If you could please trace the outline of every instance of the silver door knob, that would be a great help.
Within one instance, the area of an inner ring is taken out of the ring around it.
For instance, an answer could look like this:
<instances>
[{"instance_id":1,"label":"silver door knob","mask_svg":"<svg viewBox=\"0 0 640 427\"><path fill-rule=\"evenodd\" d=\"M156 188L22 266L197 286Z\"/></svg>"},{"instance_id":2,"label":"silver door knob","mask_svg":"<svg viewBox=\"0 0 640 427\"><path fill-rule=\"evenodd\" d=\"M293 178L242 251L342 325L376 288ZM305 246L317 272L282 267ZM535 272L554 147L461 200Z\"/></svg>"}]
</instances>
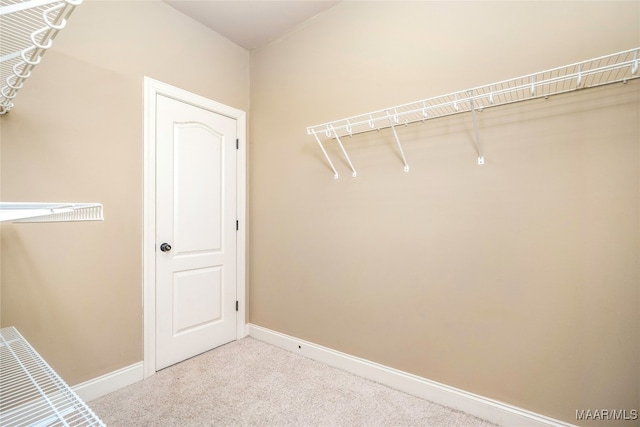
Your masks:
<instances>
[{"instance_id":1,"label":"silver door knob","mask_svg":"<svg viewBox=\"0 0 640 427\"><path fill-rule=\"evenodd\" d=\"M162 243L160 246L160 250L164 252L168 252L171 251L171 245L167 243Z\"/></svg>"}]
</instances>

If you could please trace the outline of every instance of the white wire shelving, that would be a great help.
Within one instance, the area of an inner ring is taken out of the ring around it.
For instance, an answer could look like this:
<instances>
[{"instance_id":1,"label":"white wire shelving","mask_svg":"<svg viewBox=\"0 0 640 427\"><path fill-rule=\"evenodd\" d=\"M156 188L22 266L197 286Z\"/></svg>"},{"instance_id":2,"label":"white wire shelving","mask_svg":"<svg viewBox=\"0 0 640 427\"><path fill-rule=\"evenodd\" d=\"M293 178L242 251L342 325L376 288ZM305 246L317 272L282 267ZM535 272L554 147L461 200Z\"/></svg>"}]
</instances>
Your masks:
<instances>
[{"instance_id":1,"label":"white wire shelving","mask_svg":"<svg viewBox=\"0 0 640 427\"><path fill-rule=\"evenodd\" d=\"M35 427L72 426L76 427L87 426L106 426L64 381L54 371L14 327L0 328L0 399L0 425L4 427L21 427L26 426Z\"/></svg>"},{"instance_id":2,"label":"white wire shelving","mask_svg":"<svg viewBox=\"0 0 640 427\"><path fill-rule=\"evenodd\" d=\"M105 426L84 403L51 368L19 333L14 327L0 329L0 427L58 427ZM28 222L103 221L103 206L98 203L22 203L0 202L0 221Z\"/></svg>"},{"instance_id":3,"label":"white wire shelving","mask_svg":"<svg viewBox=\"0 0 640 427\"><path fill-rule=\"evenodd\" d=\"M44 54L52 45L53 40L59 32L65 27L69 16L83 0L0 0L0 115L7 113L14 106L13 100L26 81L31 75L32 71L41 61Z\"/></svg>"},{"instance_id":4,"label":"white wire shelving","mask_svg":"<svg viewBox=\"0 0 640 427\"><path fill-rule=\"evenodd\" d=\"M317 142L334 174L334 178L338 179L338 173L322 142L321 138L335 139L351 170L353 178L357 176L356 170L344 146L342 138L362 133L390 128L404 164L404 171L408 173L409 167L395 127L461 113L471 112L474 128L475 143L478 154L478 164L484 164L483 151L477 124L476 113L488 108L590 88L616 83L625 83L640 76L638 71L640 47L623 51L511 79L396 106L308 127L307 134L313 136Z\"/></svg>"},{"instance_id":5,"label":"white wire shelving","mask_svg":"<svg viewBox=\"0 0 640 427\"><path fill-rule=\"evenodd\" d=\"M103 206L98 203L26 203L0 202L0 222L8 221L15 222L58 222L81 221L103 221Z\"/></svg>"}]
</instances>

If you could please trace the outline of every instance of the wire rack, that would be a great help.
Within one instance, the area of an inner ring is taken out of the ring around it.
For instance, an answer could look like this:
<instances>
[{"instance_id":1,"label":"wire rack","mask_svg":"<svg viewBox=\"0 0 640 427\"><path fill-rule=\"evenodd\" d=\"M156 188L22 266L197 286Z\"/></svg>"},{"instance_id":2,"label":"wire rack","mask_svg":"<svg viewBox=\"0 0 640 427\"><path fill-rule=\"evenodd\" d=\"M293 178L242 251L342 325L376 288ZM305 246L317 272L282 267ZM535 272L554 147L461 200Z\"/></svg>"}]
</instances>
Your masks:
<instances>
[{"instance_id":1,"label":"wire rack","mask_svg":"<svg viewBox=\"0 0 640 427\"><path fill-rule=\"evenodd\" d=\"M81 221L103 221L103 206L98 203L24 203L0 202L0 222L4 221L21 222L58 222Z\"/></svg>"},{"instance_id":2,"label":"wire rack","mask_svg":"<svg viewBox=\"0 0 640 427\"><path fill-rule=\"evenodd\" d=\"M33 69L40 63L44 54L52 45L53 40L56 36L66 25L67 19L74 9L83 0L0 0L0 115L7 113L14 106L13 100L19 90L23 87L24 81L30 77Z\"/></svg>"},{"instance_id":3,"label":"wire rack","mask_svg":"<svg viewBox=\"0 0 640 427\"><path fill-rule=\"evenodd\" d=\"M14 327L0 328L0 425L4 427L85 426L106 426L50 367Z\"/></svg>"},{"instance_id":4,"label":"wire rack","mask_svg":"<svg viewBox=\"0 0 640 427\"><path fill-rule=\"evenodd\" d=\"M480 165L484 163L475 116L475 113L487 108L535 99L615 83L624 82L640 77L638 70L640 48L635 48L572 64L511 79L396 106L308 127L307 133L314 136L337 178L338 174L319 137L336 139L355 177L356 172L340 138L370 131L391 128L404 163L405 171L409 170L395 127L412 123L467 112L472 113Z\"/></svg>"}]
</instances>

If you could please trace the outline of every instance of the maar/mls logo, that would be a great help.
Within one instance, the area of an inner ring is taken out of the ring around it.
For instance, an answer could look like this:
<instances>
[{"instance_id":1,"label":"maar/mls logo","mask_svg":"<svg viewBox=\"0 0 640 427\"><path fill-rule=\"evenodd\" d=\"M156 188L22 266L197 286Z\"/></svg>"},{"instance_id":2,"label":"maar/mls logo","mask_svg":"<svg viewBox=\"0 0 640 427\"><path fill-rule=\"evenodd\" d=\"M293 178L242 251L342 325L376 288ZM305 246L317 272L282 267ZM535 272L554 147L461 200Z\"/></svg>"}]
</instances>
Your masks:
<instances>
[{"instance_id":1,"label":"maar/mls logo","mask_svg":"<svg viewBox=\"0 0 640 427\"><path fill-rule=\"evenodd\" d=\"M634 409L630 410L602 409L583 409L581 410L576 410L576 420L605 420L609 421L614 420L638 420L638 410Z\"/></svg>"}]
</instances>

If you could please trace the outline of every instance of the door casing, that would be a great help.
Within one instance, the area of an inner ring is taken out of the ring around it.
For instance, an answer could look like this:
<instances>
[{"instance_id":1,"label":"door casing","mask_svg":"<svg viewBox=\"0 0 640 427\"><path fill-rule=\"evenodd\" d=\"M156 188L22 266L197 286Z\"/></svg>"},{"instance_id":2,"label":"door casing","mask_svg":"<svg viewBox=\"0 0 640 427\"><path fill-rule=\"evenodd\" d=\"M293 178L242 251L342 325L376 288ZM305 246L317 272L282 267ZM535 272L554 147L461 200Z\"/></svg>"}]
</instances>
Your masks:
<instances>
[{"instance_id":1,"label":"door casing","mask_svg":"<svg viewBox=\"0 0 640 427\"><path fill-rule=\"evenodd\" d=\"M236 325L236 340L247 335L246 320L246 154L246 112L234 108L145 76L144 81L144 165L143 242L143 369L145 378L155 374L156 350L155 252L156 248L155 235L155 181L156 99L159 94L235 119L237 123L237 135L239 142L237 153L237 204L236 208L238 223L236 256L237 260L236 282L238 306Z\"/></svg>"}]
</instances>

